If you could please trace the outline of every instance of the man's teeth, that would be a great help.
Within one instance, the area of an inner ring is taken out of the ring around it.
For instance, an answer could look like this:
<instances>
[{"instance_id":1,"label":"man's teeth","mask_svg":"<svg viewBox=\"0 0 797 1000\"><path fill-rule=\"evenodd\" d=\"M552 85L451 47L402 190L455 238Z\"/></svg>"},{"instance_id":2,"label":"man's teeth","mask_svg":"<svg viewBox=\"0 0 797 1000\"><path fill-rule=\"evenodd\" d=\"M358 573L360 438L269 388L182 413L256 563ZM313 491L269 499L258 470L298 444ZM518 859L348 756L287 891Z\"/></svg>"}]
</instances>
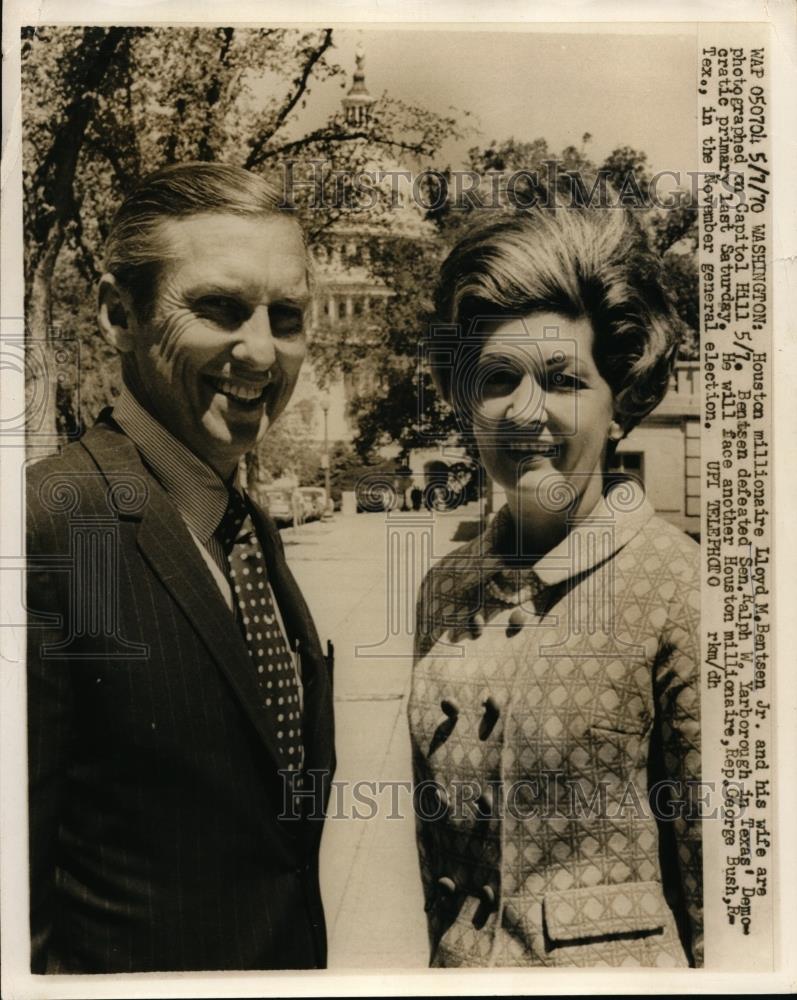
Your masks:
<instances>
[{"instance_id":1,"label":"man's teeth","mask_svg":"<svg viewBox=\"0 0 797 1000\"><path fill-rule=\"evenodd\" d=\"M265 384L258 387L239 384L220 379L212 379L214 386L221 392L237 400L248 402L253 401L261 397L266 387Z\"/></svg>"}]
</instances>

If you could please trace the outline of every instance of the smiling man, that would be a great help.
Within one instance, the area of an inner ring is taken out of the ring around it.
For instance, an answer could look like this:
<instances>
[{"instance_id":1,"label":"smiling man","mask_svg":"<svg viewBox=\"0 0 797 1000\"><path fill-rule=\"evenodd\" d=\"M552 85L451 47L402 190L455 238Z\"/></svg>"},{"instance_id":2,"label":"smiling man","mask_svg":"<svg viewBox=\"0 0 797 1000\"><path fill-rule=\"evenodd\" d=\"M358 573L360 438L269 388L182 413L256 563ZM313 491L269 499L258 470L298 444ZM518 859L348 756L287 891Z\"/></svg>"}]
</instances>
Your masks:
<instances>
[{"instance_id":1,"label":"smiling man","mask_svg":"<svg viewBox=\"0 0 797 1000\"><path fill-rule=\"evenodd\" d=\"M279 204L279 193L260 178L234 166L195 163L169 167L144 180L117 212L107 242L98 313L100 328L121 353L124 384L117 402L80 441L31 468L28 483L28 662L32 972L44 973L324 967L326 959L324 919L318 883L318 853L325 802L334 765L332 706L328 669L309 612L286 565L281 542L272 522L246 495L236 477L240 459L262 439L293 393L306 348L303 317L309 297L306 248L298 224Z\"/></svg>"}]
</instances>

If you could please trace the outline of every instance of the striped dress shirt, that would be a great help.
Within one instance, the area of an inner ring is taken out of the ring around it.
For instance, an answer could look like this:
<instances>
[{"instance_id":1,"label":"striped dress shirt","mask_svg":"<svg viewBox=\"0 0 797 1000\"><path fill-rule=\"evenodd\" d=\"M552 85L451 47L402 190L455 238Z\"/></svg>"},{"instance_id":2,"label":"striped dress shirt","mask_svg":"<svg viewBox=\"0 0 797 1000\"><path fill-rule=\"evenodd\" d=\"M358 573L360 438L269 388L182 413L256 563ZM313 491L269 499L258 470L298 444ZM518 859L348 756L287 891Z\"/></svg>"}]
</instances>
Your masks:
<instances>
[{"instance_id":1,"label":"striped dress shirt","mask_svg":"<svg viewBox=\"0 0 797 1000\"><path fill-rule=\"evenodd\" d=\"M197 546L231 612L235 611L233 592L226 572L227 558L216 532L227 508L229 486L242 491L238 470L229 485L224 483L215 471L164 428L139 402L129 387L124 386L113 410L113 418L136 446L143 460L173 502ZM284 623L276 598L269 584L273 604L286 645L290 648ZM300 672L297 666L297 683L300 683Z\"/></svg>"}]
</instances>

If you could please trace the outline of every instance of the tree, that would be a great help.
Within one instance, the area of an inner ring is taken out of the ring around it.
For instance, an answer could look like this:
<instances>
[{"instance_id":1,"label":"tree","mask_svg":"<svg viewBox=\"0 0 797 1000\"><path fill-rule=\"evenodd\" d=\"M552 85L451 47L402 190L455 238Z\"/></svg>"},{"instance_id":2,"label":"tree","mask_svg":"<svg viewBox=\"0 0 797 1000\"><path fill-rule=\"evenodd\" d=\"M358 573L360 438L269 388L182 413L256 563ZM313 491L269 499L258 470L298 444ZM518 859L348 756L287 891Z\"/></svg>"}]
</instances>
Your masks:
<instances>
[{"instance_id":1,"label":"tree","mask_svg":"<svg viewBox=\"0 0 797 1000\"><path fill-rule=\"evenodd\" d=\"M588 171L595 168L584 151L591 137L585 132L581 151L571 146L557 154L550 150L547 140L539 138L529 141L519 141L512 137L499 143L495 139L485 148L471 147L465 167L480 179L475 191L458 203L456 189L452 192L450 184L451 170L443 171L448 197L439 199L439 206L427 214L437 225L444 240L451 244L469 221L472 211L510 204L520 207L532 204L542 185L548 181L552 170ZM507 188L506 180L511 177L511 186ZM430 203L437 203L437 199L429 198Z\"/></svg>"},{"instance_id":2,"label":"tree","mask_svg":"<svg viewBox=\"0 0 797 1000\"><path fill-rule=\"evenodd\" d=\"M624 145L612 151L600 166L599 171L610 183L619 196L620 202L634 209L650 205L650 186L651 178L647 161L647 154Z\"/></svg>"},{"instance_id":3,"label":"tree","mask_svg":"<svg viewBox=\"0 0 797 1000\"><path fill-rule=\"evenodd\" d=\"M405 237L382 231L364 237L371 274L389 293L372 303L369 313L338 325L334 321L325 323L309 344L314 368L322 383L339 375L368 371L350 403L350 414L358 428L353 444L363 461L374 460L375 453L385 445L398 444L401 454L446 438L455 431L454 417L438 398L427 371L420 365L423 337L434 317L431 294L445 247L433 227L427 225L422 236Z\"/></svg>"},{"instance_id":4,"label":"tree","mask_svg":"<svg viewBox=\"0 0 797 1000\"><path fill-rule=\"evenodd\" d=\"M258 446L248 457L248 474L250 483L256 481L267 483L287 476L295 476L300 484L313 484L316 480L320 465L321 453L318 444L318 431L315 407L312 401L305 399L294 404L281 416Z\"/></svg>"},{"instance_id":5,"label":"tree","mask_svg":"<svg viewBox=\"0 0 797 1000\"><path fill-rule=\"evenodd\" d=\"M55 326L81 343L87 384L63 390L59 397L61 425L80 426L110 399L103 373L104 352L79 303L92 301L91 285L100 273L99 254L115 207L142 175L165 163L190 159L223 160L282 179L287 160L313 165L314 184L297 189L299 208L314 240L346 209L337 191L330 196L330 177L353 176L375 149L431 157L446 136L457 133L456 120L383 96L374 103L368 123L352 125L339 113L312 129L303 128L303 112L316 86L335 80L345 87L343 68L335 61L333 29L149 28L38 28L26 32L22 53L25 104L24 157L27 311L31 336L41 336ZM60 423L53 407L46 424L53 429Z\"/></svg>"},{"instance_id":6,"label":"tree","mask_svg":"<svg viewBox=\"0 0 797 1000\"><path fill-rule=\"evenodd\" d=\"M22 53L22 79L25 98L25 143L26 167L23 173L26 238L25 243L26 335L42 340L48 349L53 348L54 322L51 290L57 259L71 226L73 236L78 232L79 204L75 192L75 172L96 108L99 93L105 85L112 63L124 41L123 28L23 30ZM44 419L33 429L29 442L31 456L50 449L36 438L35 431L55 432L57 424L57 400L54 363L45 363L41 377L46 378ZM57 89L48 86L56 77L61 83Z\"/></svg>"}]
</instances>

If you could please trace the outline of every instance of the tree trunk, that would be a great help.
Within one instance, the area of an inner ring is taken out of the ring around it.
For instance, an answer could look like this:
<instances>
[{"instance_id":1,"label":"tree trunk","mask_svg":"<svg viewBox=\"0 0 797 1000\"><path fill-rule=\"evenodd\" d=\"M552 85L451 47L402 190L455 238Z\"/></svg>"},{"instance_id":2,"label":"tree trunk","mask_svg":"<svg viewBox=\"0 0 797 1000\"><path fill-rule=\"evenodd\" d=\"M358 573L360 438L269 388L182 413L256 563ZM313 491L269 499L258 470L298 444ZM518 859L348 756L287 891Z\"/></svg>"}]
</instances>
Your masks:
<instances>
[{"instance_id":1,"label":"tree trunk","mask_svg":"<svg viewBox=\"0 0 797 1000\"><path fill-rule=\"evenodd\" d=\"M64 225L57 222L50 231L46 244L41 251L31 277L26 303L26 449L28 460L38 460L57 451L59 444L56 397L58 381L60 354L57 349L57 333L52 326L52 279L56 261L64 239ZM75 365L72 372L64 371L67 379L76 374L77 352L73 354Z\"/></svg>"},{"instance_id":2,"label":"tree trunk","mask_svg":"<svg viewBox=\"0 0 797 1000\"><path fill-rule=\"evenodd\" d=\"M85 28L80 43L73 52L62 84L74 95L53 134L51 146L33 172L32 194L26 201L25 234L29 249L26 287L27 403L26 440L29 458L39 458L58 450L57 393L59 367L68 378L77 371L68 372L69 363L56 348L57 340L52 324L52 280L57 259L63 243L68 222L75 217L74 178L80 152L96 106L97 94L129 28Z\"/></svg>"}]
</instances>

